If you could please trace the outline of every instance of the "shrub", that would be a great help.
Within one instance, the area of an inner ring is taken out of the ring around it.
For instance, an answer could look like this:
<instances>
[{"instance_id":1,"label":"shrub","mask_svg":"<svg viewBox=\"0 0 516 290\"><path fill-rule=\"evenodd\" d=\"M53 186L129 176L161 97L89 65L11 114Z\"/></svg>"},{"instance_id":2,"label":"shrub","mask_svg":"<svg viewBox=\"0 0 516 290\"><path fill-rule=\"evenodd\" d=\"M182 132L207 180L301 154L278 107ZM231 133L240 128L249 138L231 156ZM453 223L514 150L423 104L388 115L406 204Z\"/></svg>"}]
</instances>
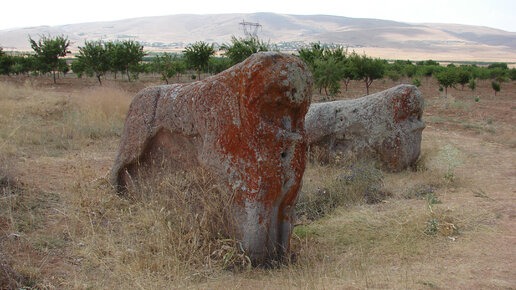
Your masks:
<instances>
[{"instance_id":1,"label":"shrub","mask_svg":"<svg viewBox=\"0 0 516 290\"><path fill-rule=\"evenodd\" d=\"M499 93L501 89L501 87L500 83L493 81L492 83L492 87L495 92L495 97L498 91Z\"/></svg>"},{"instance_id":2,"label":"shrub","mask_svg":"<svg viewBox=\"0 0 516 290\"><path fill-rule=\"evenodd\" d=\"M421 81L417 78L416 78L412 81L412 85L414 85L418 87L421 87L422 86Z\"/></svg>"},{"instance_id":3,"label":"shrub","mask_svg":"<svg viewBox=\"0 0 516 290\"><path fill-rule=\"evenodd\" d=\"M463 163L460 157L460 152L457 148L450 144L446 144L439 152L438 159L440 160L441 164L445 166L446 170L444 178L450 182L454 182L456 177L455 174L455 168Z\"/></svg>"},{"instance_id":4,"label":"shrub","mask_svg":"<svg viewBox=\"0 0 516 290\"><path fill-rule=\"evenodd\" d=\"M468 84L468 88L470 88L473 92L476 88L476 83L475 79L471 78Z\"/></svg>"}]
</instances>

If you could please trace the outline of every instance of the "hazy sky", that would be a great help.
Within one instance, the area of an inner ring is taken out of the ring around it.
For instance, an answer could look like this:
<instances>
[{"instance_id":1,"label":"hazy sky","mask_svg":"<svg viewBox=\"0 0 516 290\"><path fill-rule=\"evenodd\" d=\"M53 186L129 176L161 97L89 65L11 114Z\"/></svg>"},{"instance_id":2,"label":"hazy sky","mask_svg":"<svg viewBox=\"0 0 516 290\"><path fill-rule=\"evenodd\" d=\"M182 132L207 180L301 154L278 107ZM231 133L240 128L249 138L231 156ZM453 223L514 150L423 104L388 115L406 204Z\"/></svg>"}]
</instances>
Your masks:
<instances>
[{"instance_id":1,"label":"hazy sky","mask_svg":"<svg viewBox=\"0 0 516 290\"><path fill-rule=\"evenodd\" d=\"M297 1L273 0L213 0L209 1L199 0L171 0L167 1L151 0L127 1L93 0L78 1L54 0L5 0L0 6L0 29L46 25L57 25L88 22L117 20L138 17L189 13L194 14L271 12L290 14L323 14L362 18L374 18L416 23L423 22L468 24L493 27L509 31L516 32L516 0L423 0L387 0L383 1L369 0L340 0L336 1L322 0Z\"/></svg>"}]
</instances>

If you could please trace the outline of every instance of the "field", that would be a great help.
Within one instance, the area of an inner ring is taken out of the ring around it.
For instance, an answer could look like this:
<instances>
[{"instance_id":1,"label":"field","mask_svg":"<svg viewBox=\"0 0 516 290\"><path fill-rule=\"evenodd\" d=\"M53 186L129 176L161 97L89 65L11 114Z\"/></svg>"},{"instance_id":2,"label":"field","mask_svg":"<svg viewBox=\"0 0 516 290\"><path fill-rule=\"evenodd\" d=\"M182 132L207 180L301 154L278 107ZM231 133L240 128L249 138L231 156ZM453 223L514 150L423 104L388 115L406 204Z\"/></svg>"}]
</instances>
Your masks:
<instances>
[{"instance_id":1,"label":"field","mask_svg":"<svg viewBox=\"0 0 516 290\"><path fill-rule=\"evenodd\" d=\"M422 80L425 103L422 155L416 169L394 174L380 171L369 163L359 169L376 173L379 178L359 181L346 187L336 181L354 169L351 156L325 166L310 161L305 172L302 197L323 196L314 204L307 204L307 211L323 208L323 214L301 216L293 236L294 261L271 268L253 268L238 266L241 261L236 253L229 268L226 262L231 247L219 240L199 245L198 240L203 232L187 231L173 222L185 212L171 210L162 206L169 201L159 196L153 199L133 199L117 195L106 180L113 161L128 104L138 90L161 82L149 76L133 83L109 80L100 88L93 79L60 78L56 86L47 78L0 77L0 287L69 288L219 288L236 289L325 288L334 289L393 288L512 289L516 287L516 82L503 83L501 92L494 96L490 81L479 81L476 91L449 89L447 98L440 92L434 79ZM352 82L348 92L342 92L337 99L362 97L366 92L362 82ZM371 92L377 92L399 84L388 80L378 80L372 83ZM378 197L371 200L359 190L372 185L378 186ZM335 205L330 204L336 196L327 193L348 193ZM314 95L314 101L319 101L322 96Z\"/></svg>"}]
</instances>

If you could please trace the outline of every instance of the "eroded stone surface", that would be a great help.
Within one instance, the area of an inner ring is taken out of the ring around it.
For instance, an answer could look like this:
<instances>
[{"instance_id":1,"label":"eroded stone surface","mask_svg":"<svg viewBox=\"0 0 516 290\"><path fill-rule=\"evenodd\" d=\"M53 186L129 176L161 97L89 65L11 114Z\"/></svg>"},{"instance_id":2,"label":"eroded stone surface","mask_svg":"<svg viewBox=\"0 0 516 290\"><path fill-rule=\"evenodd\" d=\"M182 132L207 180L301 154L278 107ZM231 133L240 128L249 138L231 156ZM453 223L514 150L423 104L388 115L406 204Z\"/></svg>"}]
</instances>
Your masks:
<instances>
[{"instance_id":1,"label":"eroded stone surface","mask_svg":"<svg viewBox=\"0 0 516 290\"><path fill-rule=\"evenodd\" d=\"M195 83L152 87L142 90L133 100L128 113L119 148L111 175L111 182L121 190L130 183L138 170L166 160L173 170L186 170L199 166L203 166L222 178L235 194L235 214L238 235L255 263L260 263L283 256L289 250L295 204L305 166L306 141L304 127L304 118L309 106L311 93L311 75L305 64L296 57L274 52L256 53L243 62L217 75Z\"/></svg>"},{"instance_id":2,"label":"eroded stone surface","mask_svg":"<svg viewBox=\"0 0 516 290\"><path fill-rule=\"evenodd\" d=\"M379 158L386 168L393 171L399 171L415 163L420 155L422 132L426 125L421 119L424 106L423 96L417 87L410 85L400 85L393 88L357 99L312 104L306 116L305 127L310 148L326 151L331 156L338 152L352 152L359 157L366 156Z\"/></svg>"}]
</instances>

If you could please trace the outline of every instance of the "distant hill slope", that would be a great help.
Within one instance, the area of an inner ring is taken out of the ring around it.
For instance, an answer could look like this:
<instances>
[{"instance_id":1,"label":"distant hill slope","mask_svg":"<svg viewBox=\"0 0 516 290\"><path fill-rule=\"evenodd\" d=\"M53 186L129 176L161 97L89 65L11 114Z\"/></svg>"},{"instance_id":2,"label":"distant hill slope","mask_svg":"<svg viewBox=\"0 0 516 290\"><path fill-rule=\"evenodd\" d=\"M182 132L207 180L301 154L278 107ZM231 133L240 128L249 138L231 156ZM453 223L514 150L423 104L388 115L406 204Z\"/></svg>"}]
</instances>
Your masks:
<instances>
[{"instance_id":1,"label":"distant hill slope","mask_svg":"<svg viewBox=\"0 0 516 290\"><path fill-rule=\"evenodd\" d=\"M45 26L4 30L0 30L0 45L6 50L30 50L28 35L36 38L40 35L67 35L73 43L73 51L87 40L115 40L134 39L140 41L150 50L168 50L181 49L189 43L201 40L211 42L224 43L229 41L232 35L244 36L239 24L242 20L261 23L263 29L259 30L259 37L272 43L284 43L280 48L294 50L296 44L318 41L325 43L336 43L346 45L358 52L365 52L369 55L392 59L435 59L497 61L516 61L516 33L485 27L454 24L412 24L385 20L352 18L326 15L293 15L269 13L247 14L177 15L136 18L116 21L73 24L49 27Z\"/></svg>"}]
</instances>

